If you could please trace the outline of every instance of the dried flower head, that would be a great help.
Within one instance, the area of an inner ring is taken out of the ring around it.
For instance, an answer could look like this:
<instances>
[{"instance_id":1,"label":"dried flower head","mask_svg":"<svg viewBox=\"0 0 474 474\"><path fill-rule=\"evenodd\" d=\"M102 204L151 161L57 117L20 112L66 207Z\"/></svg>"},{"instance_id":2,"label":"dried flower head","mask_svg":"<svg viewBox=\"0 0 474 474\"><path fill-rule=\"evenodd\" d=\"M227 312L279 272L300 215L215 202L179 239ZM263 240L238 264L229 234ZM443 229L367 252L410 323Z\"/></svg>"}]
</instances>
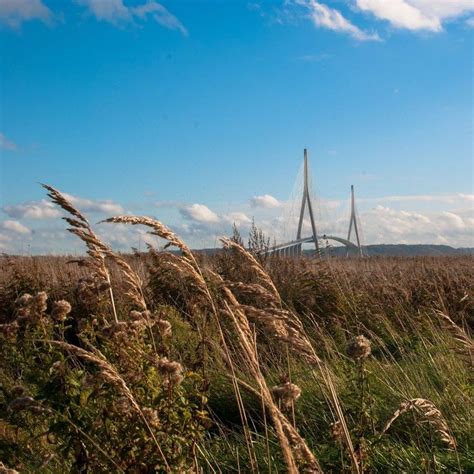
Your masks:
<instances>
[{"instance_id":1,"label":"dried flower head","mask_svg":"<svg viewBox=\"0 0 474 474\"><path fill-rule=\"evenodd\" d=\"M15 304L19 307L24 307L29 305L33 298L31 294L25 293L16 300Z\"/></svg>"},{"instance_id":2,"label":"dried flower head","mask_svg":"<svg viewBox=\"0 0 474 474\"><path fill-rule=\"evenodd\" d=\"M367 358L371 353L371 344L369 340L364 335L359 335L350 342L347 347L347 355L355 360L362 360Z\"/></svg>"},{"instance_id":3,"label":"dried flower head","mask_svg":"<svg viewBox=\"0 0 474 474\"><path fill-rule=\"evenodd\" d=\"M136 411L127 397L122 396L115 399L111 405L113 410L117 414L122 418L129 418L135 415Z\"/></svg>"},{"instance_id":4,"label":"dried flower head","mask_svg":"<svg viewBox=\"0 0 474 474\"><path fill-rule=\"evenodd\" d=\"M32 299L31 304L32 310L36 313L40 315L46 311L47 307L47 302L48 296L45 291L41 291L36 294Z\"/></svg>"},{"instance_id":5,"label":"dried flower head","mask_svg":"<svg viewBox=\"0 0 474 474\"><path fill-rule=\"evenodd\" d=\"M290 408L292 404L300 397L301 393L301 389L297 385L288 381L272 388L272 393L276 400L278 400L285 409Z\"/></svg>"},{"instance_id":6,"label":"dried flower head","mask_svg":"<svg viewBox=\"0 0 474 474\"><path fill-rule=\"evenodd\" d=\"M161 358L156 363L158 370L164 378L164 383L165 387L179 385L184 378L183 373L183 369L182 365L178 362L174 361L170 361L165 357Z\"/></svg>"},{"instance_id":7,"label":"dried flower head","mask_svg":"<svg viewBox=\"0 0 474 474\"><path fill-rule=\"evenodd\" d=\"M340 442L343 441L344 437L344 431L341 423L339 420L332 423L331 422L330 428L330 432L333 439Z\"/></svg>"},{"instance_id":8,"label":"dried flower head","mask_svg":"<svg viewBox=\"0 0 474 474\"><path fill-rule=\"evenodd\" d=\"M152 427L156 428L159 426L160 422L157 411L150 408L144 407L142 410L143 414L147 421Z\"/></svg>"},{"instance_id":9,"label":"dried flower head","mask_svg":"<svg viewBox=\"0 0 474 474\"><path fill-rule=\"evenodd\" d=\"M129 314L130 318L134 320L138 320L142 319L142 312L134 310L131 310Z\"/></svg>"},{"instance_id":10,"label":"dried flower head","mask_svg":"<svg viewBox=\"0 0 474 474\"><path fill-rule=\"evenodd\" d=\"M172 331L172 327L170 322L166 320L160 320L156 322L156 324L162 337L167 337L171 335Z\"/></svg>"},{"instance_id":11,"label":"dried flower head","mask_svg":"<svg viewBox=\"0 0 474 474\"><path fill-rule=\"evenodd\" d=\"M53 303L53 307L51 312L51 316L57 321L62 321L66 320L67 316L71 311L71 307L70 303L64 300L60 300Z\"/></svg>"}]
</instances>

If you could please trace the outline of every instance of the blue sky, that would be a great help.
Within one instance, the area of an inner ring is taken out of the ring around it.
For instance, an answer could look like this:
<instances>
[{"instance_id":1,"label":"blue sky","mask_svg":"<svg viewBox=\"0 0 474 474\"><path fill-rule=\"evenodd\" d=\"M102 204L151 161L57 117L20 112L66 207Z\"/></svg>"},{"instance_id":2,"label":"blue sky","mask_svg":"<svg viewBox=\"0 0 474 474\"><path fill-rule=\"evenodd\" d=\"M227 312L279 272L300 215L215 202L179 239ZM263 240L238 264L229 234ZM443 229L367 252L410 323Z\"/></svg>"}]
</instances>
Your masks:
<instances>
[{"instance_id":1,"label":"blue sky","mask_svg":"<svg viewBox=\"0 0 474 474\"><path fill-rule=\"evenodd\" d=\"M472 131L472 42L474 7L471 0L304 0L253 2L242 1L0 0L1 96L0 137L0 250L46 252L78 251L81 247L64 233L64 225L46 201L38 182L46 182L68 193L73 201L96 221L115 213L147 214L163 220L196 247L211 246L236 221L245 233L252 217L269 235L280 225L302 158L303 147L309 148L314 183L323 209L320 227L342 232L348 218L344 213L350 183L356 186L365 243L446 243L456 246L474 246ZM119 228L112 234L109 227L101 232L117 248L126 248L149 237Z\"/></svg>"}]
</instances>

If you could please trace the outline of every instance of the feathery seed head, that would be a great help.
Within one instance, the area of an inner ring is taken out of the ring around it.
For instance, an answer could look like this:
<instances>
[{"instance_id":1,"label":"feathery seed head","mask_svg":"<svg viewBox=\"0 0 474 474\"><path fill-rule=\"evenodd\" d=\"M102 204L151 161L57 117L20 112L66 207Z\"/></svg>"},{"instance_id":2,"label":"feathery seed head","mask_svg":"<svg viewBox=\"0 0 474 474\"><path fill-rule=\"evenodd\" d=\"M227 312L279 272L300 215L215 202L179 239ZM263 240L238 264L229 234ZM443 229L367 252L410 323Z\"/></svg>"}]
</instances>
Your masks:
<instances>
[{"instance_id":1,"label":"feathery seed head","mask_svg":"<svg viewBox=\"0 0 474 474\"><path fill-rule=\"evenodd\" d=\"M129 314L130 318L133 320L138 320L142 319L142 312L134 310L131 310Z\"/></svg>"},{"instance_id":2,"label":"feathery seed head","mask_svg":"<svg viewBox=\"0 0 474 474\"><path fill-rule=\"evenodd\" d=\"M33 298L31 302L32 309L36 312L40 314L46 311L47 307L47 302L48 296L46 292L42 291L36 294Z\"/></svg>"},{"instance_id":3,"label":"feathery seed head","mask_svg":"<svg viewBox=\"0 0 474 474\"><path fill-rule=\"evenodd\" d=\"M347 355L355 360L362 360L367 358L371 353L371 344L369 339L362 335L359 335L350 342L347 347Z\"/></svg>"},{"instance_id":4,"label":"feathery seed head","mask_svg":"<svg viewBox=\"0 0 474 474\"><path fill-rule=\"evenodd\" d=\"M332 423L331 423L330 427L330 431L332 438L336 441L342 442L344 439L344 431L341 423L339 420Z\"/></svg>"},{"instance_id":5,"label":"feathery seed head","mask_svg":"<svg viewBox=\"0 0 474 474\"><path fill-rule=\"evenodd\" d=\"M300 397L301 393L301 389L297 385L288 381L272 388L272 392L275 398L282 403L283 408L290 408L292 403L293 403Z\"/></svg>"},{"instance_id":6,"label":"feathery seed head","mask_svg":"<svg viewBox=\"0 0 474 474\"><path fill-rule=\"evenodd\" d=\"M172 331L172 327L170 322L166 320L160 320L156 322L156 324L162 337L166 337L171 335Z\"/></svg>"},{"instance_id":7,"label":"feathery seed head","mask_svg":"<svg viewBox=\"0 0 474 474\"><path fill-rule=\"evenodd\" d=\"M61 300L53 302L53 307L51 313L52 317L57 321L64 321L67 317L67 316L71 311L71 307L70 303L65 300Z\"/></svg>"},{"instance_id":8,"label":"feathery seed head","mask_svg":"<svg viewBox=\"0 0 474 474\"><path fill-rule=\"evenodd\" d=\"M28 294L29 293L24 293L23 295L18 298L17 299L15 303L17 306L22 307L28 306L31 302L33 298L32 295Z\"/></svg>"},{"instance_id":9,"label":"feathery seed head","mask_svg":"<svg viewBox=\"0 0 474 474\"><path fill-rule=\"evenodd\" d=\"M175 361L170 361L165 357L164 357L156 361L156 363L159 373L165 377L165 381L164 383L165 387L179 385L184 378L183 373L183 368L181 364Z\"/></svg>"}]
</instances>

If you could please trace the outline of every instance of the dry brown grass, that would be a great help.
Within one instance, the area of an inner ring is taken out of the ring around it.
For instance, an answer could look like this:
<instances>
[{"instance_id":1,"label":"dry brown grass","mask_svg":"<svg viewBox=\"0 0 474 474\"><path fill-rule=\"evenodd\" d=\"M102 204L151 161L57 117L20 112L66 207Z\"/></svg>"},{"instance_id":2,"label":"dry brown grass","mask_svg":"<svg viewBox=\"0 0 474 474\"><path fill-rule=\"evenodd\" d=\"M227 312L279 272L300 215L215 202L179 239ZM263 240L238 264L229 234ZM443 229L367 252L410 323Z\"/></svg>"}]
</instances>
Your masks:
<instances>
[{"instance_id":1,"label":"dry brown grass","mask_svg":"<svg viewBox=\"0 0 474 474\"><path fill-rule=\"evenodd\" d=\"M406 412L417 414L407 446L423 437L420 430L426 423L451 450L465 449L466 419L464 403L468 398L464 389L467 365L472 365L473 346L470 331L474 318L474 268L471 257L449 258L297 259L269 258L264 263L235 241L223 239L224 251L212 257L193 253L184 242L160 221L141 216L120 216L106 220L110 223L142 225L178 249L179 253L151 251L147 254L120 255L99 239L85 218L58 190L45 185L51 199L70 215L65 218L70 231L84 242L88 253L84 258L50 257L4 257L0 273L0 324L8 340L15 324L24 331L29 318L51 336L33 342L53 346L97 370L97 376L112 384L141 417L167 470L172 471L150 420L156 410L142 407L126 380L146 385L158 375L168 396L188 376L182 360L194 366L207 390L224 377L239 412L247 469L257 473L263 467L285 466L286 472L322 472L324 466L366 473L385 462L383 447L388 442L404 443L395 437ZM261 422L249 408L248 396L257 403L264 428L265 455L258 453ZM213 465L203 446L192 446L194 468L201 462ZM72 324L73 337L66 342L63 323ZM94 344L112 347L110 361ZM200 393L203 412L225 401L207 403ZM153 369L140 373L140 360L154 363ZM429 448L432 459L440 453L422 442L418 454ZM339 457L326 446L334 434L333 449L343 446ZM138 344L141 326L145 325L150 335ZM219 442L210 434L208 449L217 449ZM80 328L88 323L88 338L81 337ZM397 466L410 463L408 450ZM464 359L449 351L452 346L458 347ZM41 296L44 289L51 298L52 306ZM281 448L276 461L272 442ZM100 442L84 438L94 449ZM36 295L18 300L25 293ZM110 298L101 298L105 290ZM35 308L27 306L39 301Z\"/></svg>"}]
</instances>

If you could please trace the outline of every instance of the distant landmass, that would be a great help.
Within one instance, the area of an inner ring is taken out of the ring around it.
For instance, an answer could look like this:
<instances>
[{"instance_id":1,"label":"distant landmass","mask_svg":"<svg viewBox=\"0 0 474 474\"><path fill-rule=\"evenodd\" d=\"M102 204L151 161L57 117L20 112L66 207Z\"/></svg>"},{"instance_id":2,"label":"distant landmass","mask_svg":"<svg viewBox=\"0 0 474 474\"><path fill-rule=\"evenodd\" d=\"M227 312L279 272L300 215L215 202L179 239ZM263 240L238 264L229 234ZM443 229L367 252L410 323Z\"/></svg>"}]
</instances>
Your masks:
<instances>
[{"instance_id":1,"label":"distant landmass","mask_svg":"<svg viewBox=\"0 0 474 474\"><path fill-rule=\"evenodd\" d=\"M417 256L455 256L470 255L474 256L474 248L455 248L446 245L424 244L378 244L374 245L368 245L363 247L364 256L404 256L408 257ZM343 246L324 248L325 253L334 256L346 256L346 247ZM198 252L209 254L214 254L221 249L199 249ZM302 252L306 255L314 254L314 250L306 249ZM351 253L355 252L351 249Z\"/></svg>"},{"instance_id":2,"label":"distant landmass","mask_svg":"<svg viewBox=\"0 0 474 474\"><path fill-rule=\"evenodd\" d=\"M445 245L423 244L379 244L375 245L369 245L363 247L364 254L368 256L414 256L461 255L474 255L474 248L455 248ZM331 255L338 256L346 255L346 247L333 247L328 250Z\"/></svg>"}]
</instances>

